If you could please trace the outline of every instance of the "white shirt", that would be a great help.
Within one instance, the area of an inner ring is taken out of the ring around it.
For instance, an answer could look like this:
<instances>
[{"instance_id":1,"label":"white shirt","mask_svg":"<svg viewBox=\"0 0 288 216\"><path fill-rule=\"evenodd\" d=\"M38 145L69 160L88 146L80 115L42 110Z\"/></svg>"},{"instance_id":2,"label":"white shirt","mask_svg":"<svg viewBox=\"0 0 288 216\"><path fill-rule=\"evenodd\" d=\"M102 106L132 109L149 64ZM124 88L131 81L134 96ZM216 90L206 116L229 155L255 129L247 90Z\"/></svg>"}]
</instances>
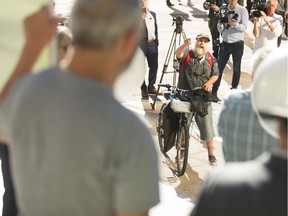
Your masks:
<instances>
[{"instance_id":1,"label":"white shirt","mask_svg":"<svg viewBox=\"0 0 288 216\"><path fill-rule=\"evenodd\" d=\"M151 13L150 14L149 10L145 18L145 22L148 34L148 41L151 41L156 39L155 30L155 20Z\"/></svg>"},{"instance_id":2,"label":"white shirt","mask_svg":"<svg viewBox=\"0 0 288 216\"><path fill-rule=\"evenodd\" d=\"M268 25L267 25L262 17L259 18L259 37L255 37L254 44L253 53L260 48L264 47L277 48L277 39L282 33L283 20L282 16L279 15L274 13L275 14L271 17L272 16L267 16L268 20L275 28L273 32L270 29Z\"/></svg>"}]
</instances>

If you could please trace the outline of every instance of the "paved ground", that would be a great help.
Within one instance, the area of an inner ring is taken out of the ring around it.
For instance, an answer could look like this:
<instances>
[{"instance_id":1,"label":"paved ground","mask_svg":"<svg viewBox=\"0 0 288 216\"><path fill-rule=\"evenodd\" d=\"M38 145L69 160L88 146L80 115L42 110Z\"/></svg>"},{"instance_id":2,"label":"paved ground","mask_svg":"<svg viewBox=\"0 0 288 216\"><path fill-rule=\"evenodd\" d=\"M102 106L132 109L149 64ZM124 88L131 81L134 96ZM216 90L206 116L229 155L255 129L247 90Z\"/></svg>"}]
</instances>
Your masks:
<instances>
[{"instance_id":1,"label":"paved ground","mask_svg":"<svg viewBox=\"0 0 288 216\"><path fill-rule=\"evenodd\" d=\"M168 152L169 159L159 152L160 177L161 195L162 202L151 211L151 216L170 215L184 216L188 215L193 207L193 202L197 194L199 187L209 172L212 168L208 163L207 154L207 150L204 144L200 142L197 135L192 137L190 144L188 165L187 170L185 175L179 178L174 173L175 165L172 160L175 154L173 149ZM159 31L159 58L158 81L163 77L162 83L166 83L173 84L175 80L173 77L175 73L162 73L165 72L173 72L173 55L170 61L167 61L167 57L170 56L167 52L171 41L175 26L172 26L172 17L181 16L184 18L183 26L185 35L194 39L198 33L202 32L210 34L207 24L207 12L202 8L203 0L197 0L192 1L194 5L189 7L186 0L171 0L176 6L168 8L164 0L150 0L150 9L155 11L157 15ZM162 101L156 103L156 111L152 111L150 103L154 102L151 97L149 102L140 100L141 95L140 91L132 96L129 101L124 105L136 112L149 128L155 140L158 150L158 139L155 127L157 120L157 115L162 104ZM254 37L252 33L253 23L249 22L248 28L245 34L245 41L244 54L242 60L242 72L239 87L243 89L248 88L251 82L250 63L252 55L252 50ZM215 153L220 165L224 163L223 158L221 139L218 135L217 128L218 115L221 107L221 103L217 104L213 104L213 114L215 131L217 135L214 140L215 144ZM230 91L232 59L227 64L218 94L220 98L224 98ZM183 42L183 33L176 36ZM164 71L164 64L168 63L168 69ZM287 45L287 41L283 40L281 45Z\"/></svg>"},{"instance_id":2,"label":"paved ground","mask_svg":"<svg viewBox=\"0 0 288 216\"><path fill-rule=\"evenodd\" d=\"M187 216L193 207L193 202L197 194L199 187L209 172L213 168L208 164L207 151L204 144L200 142L196 130L190 142L189 158L187 170L186 174L179 178L174 174L175 165L172 160L174 152L171 149L168 154L171 158L166 158L159 152L160 179L161 199L161 203L150 211L150 216L176 216ZM150 0L150 9L155 11L157 14L159 33L159 59L158 82L160 81L161 76L163 76L162 83L166 83L173 84L177 80L173 78L174 73L163 73L164 63L168 63L168 69L164 72L173 72L172 61L165 61L169 45L171 41L175 26L172 26L172 18L181 15L184 19L183 25L186 36L190 37L194 40L197 34L201 32L206 33L210 35L207 24L207 13L202 6L203 0L193 0L193 6L187 6L187 0L170 0L176 5L170 8L166 6L165 0ZM160 101L156 103L156 110L152 112L150 103L154 100L145 101L141 100L140 88L124 105L138 115L141 120L146 124L154 138L156 147L159 149L157 139L156 127L157 115L162 102ZM251 78L249 66L252 55L253 38L252 31L252 24L250 21L248 28L245 34L245 42L244 55L242 61L242 73L239 88L245 88L249 87ZM232 61L227 64L219 91L219 97L222 98L230 92L231 72ZM56 0L56 13L69 14L73 0ZM220 165L224 163L222 150L221 139L218 135L214 138L215 146L215 153ZM217 134L218 134L216 126L220 108L222 103L217 104L213 104L213 110L214 126ZM0 193L4 192L2 179L0 177ZM288 45L287 40L282 40L283 45ZM182 34L176 37L183 41ZM2 202L0 202L0 209L2 206Z\"/></svg>"}]
</instances>

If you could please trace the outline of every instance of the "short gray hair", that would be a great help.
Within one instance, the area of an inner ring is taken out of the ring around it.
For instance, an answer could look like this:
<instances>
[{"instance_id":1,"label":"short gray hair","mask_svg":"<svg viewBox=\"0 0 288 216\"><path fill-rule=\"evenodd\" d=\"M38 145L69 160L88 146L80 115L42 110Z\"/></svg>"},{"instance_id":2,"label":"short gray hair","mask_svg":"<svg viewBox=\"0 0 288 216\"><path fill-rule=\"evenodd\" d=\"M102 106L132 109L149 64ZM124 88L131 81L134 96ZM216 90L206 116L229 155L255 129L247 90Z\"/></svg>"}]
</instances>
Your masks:
<instances>
[{"instance_id":1,"label":"short gray hair","mask_svg":"<svg viewBox=\"0 0 288 216\"><path fill-rule=\"evenodd\" d=\"M101 49L113 46L116 43L125 36L129 30L136 27L138 31L140 28L140 17L141 11L137 0L76 0L73 7L71 15L71 29L73 36L73 44L84 47L87 47L93 49Z\"/></svg>"}]
</instances>

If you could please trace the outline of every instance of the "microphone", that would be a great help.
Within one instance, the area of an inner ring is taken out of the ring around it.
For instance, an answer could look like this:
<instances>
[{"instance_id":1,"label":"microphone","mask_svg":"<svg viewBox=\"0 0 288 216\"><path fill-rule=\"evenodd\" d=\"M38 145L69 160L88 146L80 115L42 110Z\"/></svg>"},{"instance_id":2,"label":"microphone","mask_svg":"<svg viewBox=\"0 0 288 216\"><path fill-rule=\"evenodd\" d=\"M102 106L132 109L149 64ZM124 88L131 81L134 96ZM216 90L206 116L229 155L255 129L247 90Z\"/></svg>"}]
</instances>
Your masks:
<instances>
[{"instance_id":1,"label":"microphone","mask_svg":"<svg viewBox=\"0 0 288 216\"><path fill-rule=\"evenodd\" d=\"M238 14L236 13L232 16L231 20L233 21L237 21L238 17ZM230 26L228 23L226 26L226 29L229 29L230 27Z\"/></svg>"}]
</instances>

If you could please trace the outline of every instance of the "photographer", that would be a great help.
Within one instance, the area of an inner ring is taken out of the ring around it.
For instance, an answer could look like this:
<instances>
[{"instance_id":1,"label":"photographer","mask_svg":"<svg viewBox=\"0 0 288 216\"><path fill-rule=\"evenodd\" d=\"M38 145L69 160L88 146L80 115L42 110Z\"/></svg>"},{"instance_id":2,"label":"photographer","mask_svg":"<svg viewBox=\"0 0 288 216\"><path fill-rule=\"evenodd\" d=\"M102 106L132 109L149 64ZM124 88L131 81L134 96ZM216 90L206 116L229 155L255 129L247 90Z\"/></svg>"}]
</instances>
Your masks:
<instances>
[{"instance_id":1,"label":"photographer","mask_svg":"<svg viewBox=\"0 0 288 216\"><path fill-rule=\"evenodd\" d=\"M208 0L203 3L203 7L205 10L209 10L208 19L208 26L211 33L212 41L213 56L217 59L218 59L219 47L220 46L219 33L217 29L218 17L219 8L221 7L224 2L225 4L227 0Z\"/></svg>"},{"instance_id":2,"label":"photographer","mask_svg":"<svg viewBox=\"0 0 288 216\"><path fill-rule=\"evenodd\" d=\"M262 6L259 6L260 17L257 17L257 11L253 12L254 18L254 22L253 33L255 37L254 44L253 53L257 50L262 47L266 47L277 48L277 39L282 33L283 20L282 16L279 15L275 13L276 7L277 9L277 0L269 0L267 3Z\"/></svg>"},{"instance_id":3,"label":"photographer","mask_svg":"<svg viewBox=\"0 0 288 216\"><path fill-rule=\"evenodd\" d=\"M219 21L217 27L222 36L223 40L220 46L219 56L218 61L219 75L218 79L214 84L212 90L212 94L217 96L217 92L221 82L223 71L230 56L232 53L233 61L233 72L232 85L231 89L236 89L239 83L241 72L241 62L243 54L244 46L244 32L246 31L248 22L248 14L247 9L237 3L237 0L229 0L229 4L224 8L220 8Z\"/></svg>"}]
</instances>

